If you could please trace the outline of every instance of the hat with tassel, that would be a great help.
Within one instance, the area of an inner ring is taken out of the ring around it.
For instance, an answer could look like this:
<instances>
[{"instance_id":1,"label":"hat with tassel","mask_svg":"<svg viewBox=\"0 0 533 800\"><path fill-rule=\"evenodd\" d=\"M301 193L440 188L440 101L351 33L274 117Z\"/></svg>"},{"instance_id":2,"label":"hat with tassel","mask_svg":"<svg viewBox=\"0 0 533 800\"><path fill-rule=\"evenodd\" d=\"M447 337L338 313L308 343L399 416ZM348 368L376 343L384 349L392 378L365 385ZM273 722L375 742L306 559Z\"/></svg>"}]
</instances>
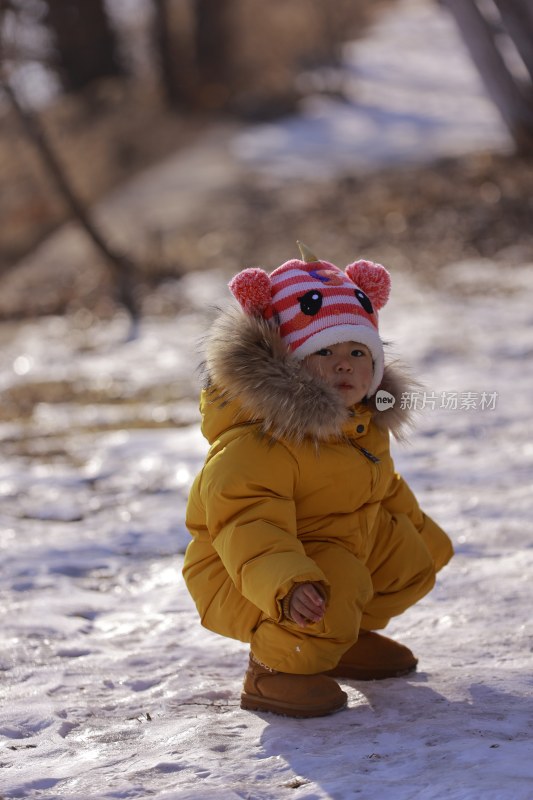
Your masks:
<instances>
[{"instance_id":1,"label":"hat with tassel","mask_svg":"<svg viewBox=\"0 0 533 800\"><path fill-rule=\"evenodd\" d=\"M238 273L229 283L229 288L245 312L271 321L278 327L281 338L296 358L301 359L319 350L338 343L350 341L366 345L371 353L374 364L374 377L368 395L375 393L382 379L384 366L383 346L378 329L378 312L387 302L390 290L390 275L382 265L364 260L355 261L342 270L330 263L319 259L302 243L298 242L302 258L289 260L269 274L260 268L248 268Z\"/></svg>"}]
</instances>

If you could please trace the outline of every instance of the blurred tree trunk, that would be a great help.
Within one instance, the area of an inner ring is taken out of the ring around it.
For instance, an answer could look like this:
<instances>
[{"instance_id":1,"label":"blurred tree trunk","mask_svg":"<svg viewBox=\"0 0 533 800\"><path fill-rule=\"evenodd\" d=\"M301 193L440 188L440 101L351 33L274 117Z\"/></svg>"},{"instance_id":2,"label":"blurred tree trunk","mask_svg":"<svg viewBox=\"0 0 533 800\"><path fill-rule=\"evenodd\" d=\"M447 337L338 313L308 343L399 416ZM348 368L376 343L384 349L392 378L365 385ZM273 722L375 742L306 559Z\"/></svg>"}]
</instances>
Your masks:
<instances>
[{"instance_id":1,"label":"blurred tree trunk","mask_svg":"<svg viewBox=\"0 0 533 800\"><path fill-rule=\"evenodd\" d=\"M153 0L154 10L154 36L159 59L162 81L167 99L171 106L178 109L203 110L221 109L230 94L230 67L229 50L231 38L229 21L233 7L233 0L191 0L187 3L178 3L174 0Z\"/></svg>"},{"instance_id":2,"label":"blurred tree trunk","mask_svg":"<svg viewBox=\"0 0 533 800\"><path fill-rule=\"evenodd\" d=\"M195 46L197 61L201 104L205 106L221 107L229 94L231 79L230 57L231 43L231 21L232 4L230 0L195 0Z\"/></svg>"},{"instance_id":3,"label":"blurred tree trunk","mask_svg":"<svg viewBox=\"0 0 533 800\"><path fill-rule=\"evenodd\" d=\"M498 108L520 152L533 153L533 11L529 0L495 0L491 10L497 13L494 18L487 6L474 0L439 0L454 16L472 58L484 82L488 93ZM513 71L504 57L501 45L502 34L511 40L530 77L529 81Z\"/></svg>"},{"instance_id":4,"label":"blurred tree trunk","mask_svg":"<svg viewBox=\"0 0 533 800\"><path fill-rule=\"evenodd\" d=\"M91 240L105 260L113 275L117 299L129 313L132 323L130 338L134 337L139 316L139 308L133 291L135 272L135 265L129 258L113 249L92 219L86 208L77 195L37 116L22 105L8 80L2 76L0 84L7 96L13 109L32 143L36 148L47 170L73 216Z\"/></svg>"},{"instance_id":5,"label":"blurred tree trunk","mask_svg":"<svg viewBox=\"0 0 533 800\"><path fill-rule=\"evenodd\" d=\"M520 55L528 71L533 82L533 3L529 0L493 0L500 13L502 21L507 30L509 35L513 40Z\"/></svg>"},{"instance_id":6,"label":"blurred tree trunk","mask_svg":"<svg viewBox=\"0 0 533 800\"><path fill-rule=\"evenodd\" d=\"M191 17L189 11L189 3L173 3L168 0L153 0L154 14L154 25L153 34L160 72L162 84L168 105L172 108L181 110L194 107L194 89L197 81L195 61L191 35Z\"/></svg>"},{"instance_id":7,"label":"blurred tree trunk","mask_svg":"<svg viewBox=\"0 0 533 800\"><path fill-rule=\"evenodd\" d=\"M173 45L168 12L167 0L153 0L154 18L153 36L159 65L161 80L167 101L170 106L179 106L181 93L174 66Z\"/></svg>"},{"instance_id":8,"label":"blurred tree trunk","mask_svg":"<svg viewBox=\"0 0 533 800\"><path fill-rule=\"evenodd\" d=\"M104 0L45 0L46 9L44 23L52 33L56 64L62 84L67 91L78 91L93 81L101 78L122 75L124 71L118 55L117 40L106 11Z\"/></svg>"}]
</instances>

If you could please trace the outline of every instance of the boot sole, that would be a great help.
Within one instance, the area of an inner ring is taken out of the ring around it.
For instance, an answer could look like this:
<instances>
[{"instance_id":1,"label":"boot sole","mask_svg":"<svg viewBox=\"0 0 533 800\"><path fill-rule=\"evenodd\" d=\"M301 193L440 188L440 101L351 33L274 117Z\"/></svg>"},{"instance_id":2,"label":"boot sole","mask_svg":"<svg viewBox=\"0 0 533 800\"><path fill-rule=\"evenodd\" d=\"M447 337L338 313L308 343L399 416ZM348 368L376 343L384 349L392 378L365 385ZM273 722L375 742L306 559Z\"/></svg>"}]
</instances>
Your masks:
<instances>
[{"instance_id":1,"label":"boot sole","mask_svg":"<svg viewBox=\"0 0 533 800\"><path fill-rule=\"evenodd\" d=\"M330 677L341 678L364 681L378 680L382 680L400 677L410 674L416 671L418 665L414 665L394 670L369 670L350 668L348 667L343 669L338 667L332 670L322 673Z\"/></svg>"},{"instance_id":2,"label":"boot sole","mask_svg":"<svg viewBox=\"0 0 533 800\"><path fill-rule=\"evenodd\" d=\"M245 710L254 711L262 711L274 713L278 715L299 718L307 718L325 716L341 710L346 707L348 699L344 692L344 697L338 706L332 707L313 708L302 706L298 707L293 704L280 701L274 702L270 700L256 696L242 693L240 707Z\"/></svg>"}]
</instances>

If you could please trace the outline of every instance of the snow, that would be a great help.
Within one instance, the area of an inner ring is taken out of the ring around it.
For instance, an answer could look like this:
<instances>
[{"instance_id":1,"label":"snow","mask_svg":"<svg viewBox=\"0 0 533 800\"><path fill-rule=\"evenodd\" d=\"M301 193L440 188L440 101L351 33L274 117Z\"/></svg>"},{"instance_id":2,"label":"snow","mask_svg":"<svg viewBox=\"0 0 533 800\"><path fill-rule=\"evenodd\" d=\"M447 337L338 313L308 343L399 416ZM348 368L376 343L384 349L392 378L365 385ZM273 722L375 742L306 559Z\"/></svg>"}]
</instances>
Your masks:
<instances>
[{"instance_id":1,"label":"snow","mask_svg":"<svg viewBox=\"0 0 533 800\"><path fill-rule=\"evenodd\" d=\"M391 624L387 633L410 646L420 658L419 671L408 678L372 683L341 682L349 695L349 708L331 717L301 721L240 710L238 701L248 648L202 629L179 573L188 536L183 523L187 492L207 450L198 428L196 349L226 277L217 271L183 280L184 310L175 320L145 318L137 341L125 341L125 319L87 328L81 318L50 318L0 327L0 386L5 398L39 398L28 421L0 424L3 458L0 464L0 608L3 642L0 658L0 794L2 798L67 798L248 799L349 800L434 800L529 800L533 778L531 653L533 648L530 578L532 572L533 448L530 431L533 263L507 269L487 260L448 265L435 288L426 288L405 273L393 273L393 295L381 318L382 334L424 383L417 398L419 423L407 446L394 446L397 465L411 483L423 505L451 534L458 552L428 597ZM60 402L40 391L49 382L63 382L67 390ZM460 94L461 69L451 71ZM406 2L405 10L425 7L423 3ZM425 77L442 76L436 65ZM385 24L400 25L399 15Z\"/></svg>"},{"instance_id":2,"label":"snow","mask_svg":"<svg viewBox=\"0 0 533 800\"><path fill-rule=\"evenodd\" d=\"M495 107L489 100L451 16L429 0L401 0L377 21L369 35L346 46L343 59L347 69L343 79L344 99L323 95L312 95L304 102L301 115L287 117L284 121L255 126L234 137L234 151L243 162L279 179L291 180L312 175L330 177L347 169L369 170L387 164L428 161L436 157L454 156L483 149L508 152L512 146L510 137Z\"/></svg>"},{"instance_id":3,"label":"snow","mask_svg":"<svg viewBox=\"0 0 533 800\"><path fill-rule=\"evenodd\" d=\"M423 290L403 273L394 277L393 299L382 313L382 331L423 380L426 403L410 445L395 448L396 461L426 507L452 535L458 552L431 595L390 625L390 633L413 648L420 658L419 672L405 679L375 683L342 683L349 694L349 709L324 719L300 721L240 711L238 697L247 654L246 646L203 631L180 576L181 555L188 539L183 522L187 491L206 450L194 414L182 427L128 428L128 416L106 431L107 412L95 406L90 424L67 406L42 429L41 416L23 433L37 455L14 454L3 461L0 471L2 559L0 578L4 639L2 654L2 793L4 797L142 798L276 798L288 795L305 798L529 798L533 769L529 756L532 728L530 577L533 559L529 530L532 511L533 456L527 410L532 384L527 368L533 351L533 329L529 294L533 288L533 265L492 274L488 264L451 265L442 277L451 290ZM154 337L161 353L191 354L205 319L197 310L194 326L187 314L173 321L146 320L139 341L125 344L112 331L98 337L94 351L84 349L80 336L65 336L66 320L47 319L26 324L3 350L3 384L19 385L44 371L61 374L67 359L71 381L129 374L129 381L166 385L170 358L150 359ZM497 393L495 408L431 409L432 396ZM487 292L468 296L465 286L487 269ZM11 369L20 353L32 352L32 368L21 376ZM63 446L62 458L53 458L53 438ZM3 431L5 442L13 442L14 429Z\"/></svg>"}]
</instances>

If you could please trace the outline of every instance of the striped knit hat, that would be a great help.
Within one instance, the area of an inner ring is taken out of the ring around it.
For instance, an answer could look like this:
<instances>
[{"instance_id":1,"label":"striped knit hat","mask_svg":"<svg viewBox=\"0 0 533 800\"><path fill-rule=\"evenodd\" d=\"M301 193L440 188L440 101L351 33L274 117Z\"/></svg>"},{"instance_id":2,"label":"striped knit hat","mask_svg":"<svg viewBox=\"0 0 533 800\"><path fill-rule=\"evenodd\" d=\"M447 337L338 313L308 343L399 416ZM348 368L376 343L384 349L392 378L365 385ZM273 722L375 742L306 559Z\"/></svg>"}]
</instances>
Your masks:
<instances>
[{"instance_id":1,"label":"striped knit hat","mask_svg":"<svg viewBox=\"0 0 533 800\"><path fill-rule=\"evenodd\" d=\"M278 327L281 338L299 360L321 349L340 342L352 341L366 345L371 352L374 364L374 377L369 392L369 397L378 389L382 379L384 366L383 346L378 331L378 311L387 302L390 289L390 275L383 266L362 259L347 266L344 272L329 262L319 260L303 245L299 243L303 260L293 259L280 266L269 275L260 268L245 269L231 280L229 288L246 313L257 315L274 322Z\"/></svg>"}]
</instances>

